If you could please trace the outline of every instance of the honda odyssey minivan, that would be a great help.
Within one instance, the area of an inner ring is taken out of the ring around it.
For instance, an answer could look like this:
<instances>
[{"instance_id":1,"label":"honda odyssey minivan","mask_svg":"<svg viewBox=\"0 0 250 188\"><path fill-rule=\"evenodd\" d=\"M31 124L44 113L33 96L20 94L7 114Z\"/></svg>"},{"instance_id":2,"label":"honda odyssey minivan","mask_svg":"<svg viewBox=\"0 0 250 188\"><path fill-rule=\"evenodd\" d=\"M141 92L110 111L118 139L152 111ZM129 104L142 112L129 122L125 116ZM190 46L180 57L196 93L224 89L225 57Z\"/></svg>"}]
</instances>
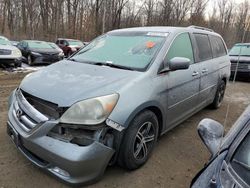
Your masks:
<instances>
[{"instance_id":1,"label":"honda odyssey minivan","mask_svg":"<svg viewBox=\"0 0 250 188\"><path fill-rule=\"evenodd\" d=\"M215 108L220 107L230 74L230 63L225 44L221 36L209 29L192 26L187 28L175 27L147 27L124 29L111 31L95 39L71 57L42 69L25 77L18 88L13 91L9 99L9 107L7 127L7 132L17 147L30 161L66 182L73 184L89 183L100 178L107 166L116 163L130 170L136 169L143 165L149 158L159 137L200 110L209 105Z\"/></svg>"}]
</instances>

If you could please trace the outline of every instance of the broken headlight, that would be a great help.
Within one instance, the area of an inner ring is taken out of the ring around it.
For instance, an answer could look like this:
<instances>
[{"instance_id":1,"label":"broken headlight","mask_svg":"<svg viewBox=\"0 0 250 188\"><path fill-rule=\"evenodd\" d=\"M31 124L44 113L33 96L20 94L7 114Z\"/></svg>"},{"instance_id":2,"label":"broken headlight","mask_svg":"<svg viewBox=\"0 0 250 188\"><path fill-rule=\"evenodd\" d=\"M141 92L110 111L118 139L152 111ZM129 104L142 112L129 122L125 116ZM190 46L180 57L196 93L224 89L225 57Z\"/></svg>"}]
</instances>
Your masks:
<instances>
[{"instance_id":1,"label":"broken headlight","mask_svg":"<svg viewBox=\"0 0 250 188\"><path fill-rule=\"evenodd\" d=\"M85 101L82 101L78 102L74 104L64 113L60 119L61 124L62 123L71 124L83 124L88 125L99 124L106 120L114 108L118 100L119 96L118 94L113 94L105 96L84 100Z\"/></svg>"}]
</instances>

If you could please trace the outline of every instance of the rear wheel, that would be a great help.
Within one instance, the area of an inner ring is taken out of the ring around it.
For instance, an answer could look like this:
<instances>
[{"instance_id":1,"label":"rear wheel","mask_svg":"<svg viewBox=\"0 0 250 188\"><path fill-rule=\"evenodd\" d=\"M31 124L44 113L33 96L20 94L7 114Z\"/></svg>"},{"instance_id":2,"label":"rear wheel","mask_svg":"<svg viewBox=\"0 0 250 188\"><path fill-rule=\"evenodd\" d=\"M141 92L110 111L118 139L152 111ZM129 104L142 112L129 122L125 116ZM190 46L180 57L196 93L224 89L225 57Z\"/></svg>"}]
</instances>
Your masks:
<instances>
[{"instance_id":1,"label":"rear wheel","mask_svg":"<svg viewBox=\"0 0 250 188\"><path fill-rule=\"evenodd\" d=\"M225 81L221 80L219 83L216 93L213 103L211 104L212 108L217 109L221 106L224 96L226 87L226 85Z\"/></svg>"},{"instance_id":2,"label":"rear wheel","mask_svg":"<svg viewBox=\"0 0 250 188\"><path fill-rule=\"evenodd\" d=\"M121 151L120 152L118 161L120 165L130 170L136 169L143 165L148 159L153 150L157 140L158 132L158 121L156 115L152 112L148 110L146 110L141 113L135 117L126 131L121 147Z\"/></svg>"}]
</instances>

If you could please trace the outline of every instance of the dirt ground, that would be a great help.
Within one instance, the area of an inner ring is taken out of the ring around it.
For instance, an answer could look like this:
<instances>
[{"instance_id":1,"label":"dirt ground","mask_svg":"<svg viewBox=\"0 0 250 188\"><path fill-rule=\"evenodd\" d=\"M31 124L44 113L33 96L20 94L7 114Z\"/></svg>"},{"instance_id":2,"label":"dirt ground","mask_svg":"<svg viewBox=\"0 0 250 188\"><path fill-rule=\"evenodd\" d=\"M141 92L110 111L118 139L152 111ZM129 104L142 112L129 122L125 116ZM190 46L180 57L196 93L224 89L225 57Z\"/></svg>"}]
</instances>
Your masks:
<instances>
[{"instance_id":1,"label":"dirt ground","mask_svg":"<svg viewBox=\"0 0 250 188\"><path fill-rule=\"evenodd\" d=\"M206 117L214 119L224 124L226 109L230 102L230 108L226 128L227 131L250 102L250 83L244 82L236 82L234 86L232 83L228 83L226 95L224 102L220 109L216 110L211 110L207 108L198 113L162 137L159 141L150 160L141 168L135 171L129 172L117 166L108 167L102 179L94 185L88 186L92 188L107 187L144 187L142 188L153 187L182 188L189 187L190 182L194 176L202 167L209 157L209 153L197 135L196 128L200 120ZM13 74L15 73L7 74L0 70L0 188L13 187L23 187L27 188L40 187L68 187L42 171L33 165L19 153L6 134L7 99L10 93L20 82L25 75L21 73Z\"/></svg>"}]
</instances>

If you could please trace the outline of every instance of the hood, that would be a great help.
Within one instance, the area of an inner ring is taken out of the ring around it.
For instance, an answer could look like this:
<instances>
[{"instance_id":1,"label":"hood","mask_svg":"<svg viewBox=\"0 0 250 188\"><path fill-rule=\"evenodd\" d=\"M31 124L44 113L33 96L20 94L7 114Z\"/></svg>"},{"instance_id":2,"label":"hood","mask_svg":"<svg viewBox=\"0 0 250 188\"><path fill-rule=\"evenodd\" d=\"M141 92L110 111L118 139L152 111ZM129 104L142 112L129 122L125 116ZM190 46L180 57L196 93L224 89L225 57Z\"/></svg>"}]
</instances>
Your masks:
<instances>
[{"instance_id":1,"label":"hood","mask_svg":"<svg viewBox=\"0 0 250 188\"><path fill-rule=\"evenodd\" d=\"M52 65L46 67L40 70L25 77L21 83L20 88L26 92L34 96L50 102L58 104L61 107L68 107L77 102L89 98L96 97L110 94L114 93L118 93L121 88L125 87L127 83L144 73L141 72L118 69L105 66L100 66L63 60L59 62Z\"/></svg>"},{"instance_id":2,"label":"hood","mask_svg":"<svg viewBox=\"0 0 250 188\"><path fill-rule=\"evenodd\" d=\"M16 47L11 45L0 45L0 49L4 49L13 51L16 50L20 50Z\"/></svg>"},{"instance_id":3,"label":"hood","mask_svg":"<svg viewBox=\"0 0 250 188\"><path fill-rule=\"evenodd\" d=\"M40 48L32 49L31 47L30 51L33 52L45 54L53 54L61 52L60 51L60 50L54 48L48 49L50 48L45 49L41 48L40 50Z\"/></svg>"},{"instance_id":4,"label":"hood","mask_svg":"<svg viewBox=\"0 0 250 188\"><path fill-rule=\"evenodd\" d=\"M250 56L240 56L240 59L239 56L230 56L230 61L233 62L237 62L239 57L239 62L249 62L250 64Z\"/></svg>"}]
</instances>

